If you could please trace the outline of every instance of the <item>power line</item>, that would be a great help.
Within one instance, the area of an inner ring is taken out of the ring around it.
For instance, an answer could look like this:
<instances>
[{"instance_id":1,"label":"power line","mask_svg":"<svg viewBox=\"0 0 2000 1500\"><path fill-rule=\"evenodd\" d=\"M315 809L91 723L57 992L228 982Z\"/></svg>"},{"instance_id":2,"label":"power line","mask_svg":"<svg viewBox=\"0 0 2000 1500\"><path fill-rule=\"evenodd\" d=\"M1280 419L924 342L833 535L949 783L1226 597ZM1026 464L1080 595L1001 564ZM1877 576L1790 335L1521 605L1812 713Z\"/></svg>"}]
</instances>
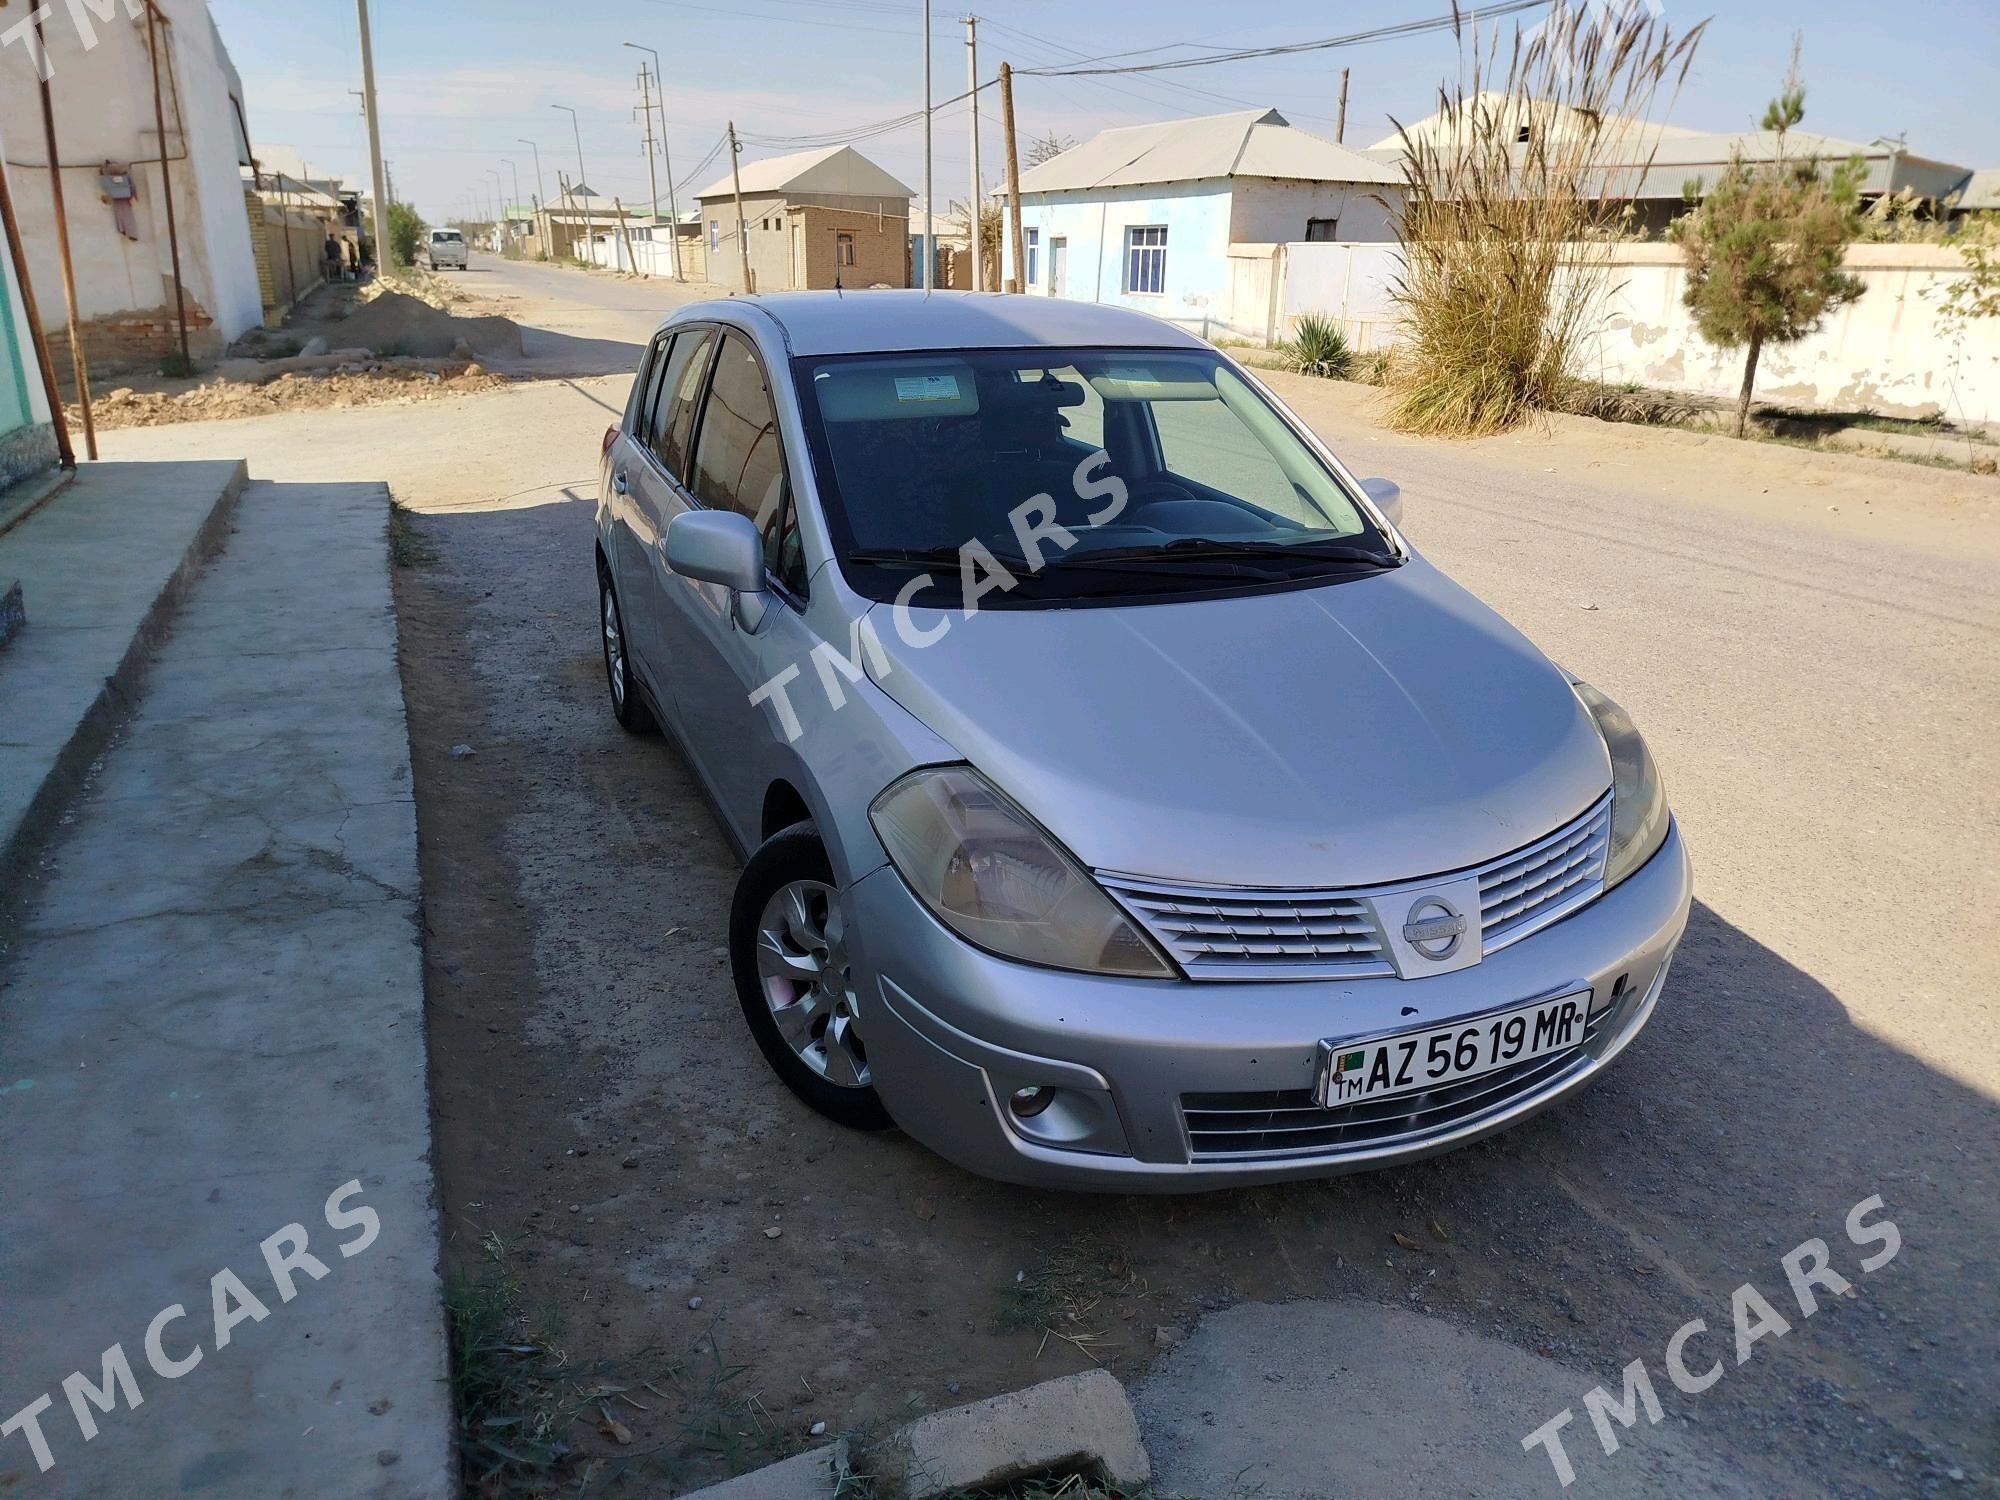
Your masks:
<instances>
[{"instance_id":1,"label":"power line","mask_svg":"<svg viewBox=\"0 0 2000 1500\"><path fill-rule=\"evenodd\" d=\"M1201 56L1146 63L1102 67L1076 66L1016 70L1025 75L1052 77L1086 77L1113 74L1154 73L1330 49L1388 39L1457 29L1464 24L1464 16L1455 9L1452 14L1399 23L1329 38L1303 42L1206 54ZM1542 7L1553 0L1506 0L1481 10L1477 13L1482 20Z\"/></svg>"}]
</instances>

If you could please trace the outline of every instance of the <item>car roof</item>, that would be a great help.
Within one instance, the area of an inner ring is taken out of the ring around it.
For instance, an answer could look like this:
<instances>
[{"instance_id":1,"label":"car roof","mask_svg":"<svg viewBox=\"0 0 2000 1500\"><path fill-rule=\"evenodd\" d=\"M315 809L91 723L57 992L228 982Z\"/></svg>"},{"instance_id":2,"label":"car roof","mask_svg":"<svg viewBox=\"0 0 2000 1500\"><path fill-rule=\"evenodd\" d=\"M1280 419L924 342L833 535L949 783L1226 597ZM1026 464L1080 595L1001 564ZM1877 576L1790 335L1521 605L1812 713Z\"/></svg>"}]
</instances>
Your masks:
<instances>
[{"instance_id":1,"label":"car roof","mask_svg":"<svg viewBox=\"0 0 2000 1500\"><path fill-rule=\"evenodd\" d=\"M1172 324L1133 310L1036 295L879 289L845 292L777 293L727 299L730 305L762 312L777 324L792 355L814 355L975 348L1095 347L1208 349L1208 344ZM684 316L701 317L703 303L685 308Z\"/></svg>"}]
</instances>

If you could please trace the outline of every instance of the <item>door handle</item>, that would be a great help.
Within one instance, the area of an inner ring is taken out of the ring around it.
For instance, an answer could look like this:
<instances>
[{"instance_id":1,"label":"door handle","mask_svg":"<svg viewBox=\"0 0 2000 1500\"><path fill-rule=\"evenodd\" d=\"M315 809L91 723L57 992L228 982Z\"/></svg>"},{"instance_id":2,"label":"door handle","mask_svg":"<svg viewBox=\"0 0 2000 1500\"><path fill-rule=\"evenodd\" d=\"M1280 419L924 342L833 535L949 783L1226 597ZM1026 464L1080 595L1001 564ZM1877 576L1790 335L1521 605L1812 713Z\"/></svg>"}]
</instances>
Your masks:
<instances>
[{"instance_id":1,"label":"door handle","mask_svg":"<svg viewBox=\"0 0 2000 1500\"><path fill-rule=\"evenodd\" d=\"M629 485L626 471L621 470L614 472L613 481L614 492L622 496L629 493Z\"/></svg>"}]
</instances>

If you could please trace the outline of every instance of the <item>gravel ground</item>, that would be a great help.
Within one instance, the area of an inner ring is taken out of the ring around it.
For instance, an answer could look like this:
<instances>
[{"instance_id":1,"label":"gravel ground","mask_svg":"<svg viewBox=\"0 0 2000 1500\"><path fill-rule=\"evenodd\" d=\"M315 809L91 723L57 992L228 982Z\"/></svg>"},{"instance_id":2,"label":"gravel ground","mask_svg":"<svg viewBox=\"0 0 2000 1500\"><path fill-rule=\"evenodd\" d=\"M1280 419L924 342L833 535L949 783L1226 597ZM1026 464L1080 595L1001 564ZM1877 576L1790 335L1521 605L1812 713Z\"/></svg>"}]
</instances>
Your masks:
<instances>
[{"instance_id":1,"label":"gravel ground","mask_svg":"<svg viewBox=\"0 0 2000 1500\"><path fill-rule=\"evenodd\" d=\"M1473 444L1420 444L1379 433L1354 389L1277 381L1356 467L1403 481L1415 542L1561 660L1624 702L1648 731L1696 859L1698 905L1657 1021L1598 1089L1496 1141L1398 1172L1176 1200L1045 1195L967 1178L900 1137L858 1138L811 1117L768 1075L737 1018L720 947L734 859L675 752L619 733L603 703L588 552L596 442L625 388L617 378L553 382L430 404L109 434L108 457L248 452L255 477L386 477L417 519L397 588L421 825L442 1207L455 1261L474 1266L497 1235L529 1308L588 1378L623 1384L648 1408L617 1411L635 1442L579 1438L617 1460L591 1482L685 1483L803 1446L810 1423L857 1431L1099 1362L1135 1378L1213 1310L1302 1299L1403 1310L1557 1368L1576 1394L1570 1443L1585 1494L1653 1490L1591 1439L1581 1392L1642 1356L1659 1378L1665 1340L1690 1317L1726 1328L1732 1292L1745 1281L1787 1306L1780 1255L1818 1235L1855 1288L1695 1397L1661 1391L1709 1471L1749 1494L1995 1493L1995 1094L2000 1068L1992 1003L1970 983L1995 957L1999 603L1993 482L1878 464L1585 424ZM658 317L664 288L509 266L507 311L532 328L615 346ZM1849 1206L1877 1192L1903 1233L1900 1255L1868 1276L1841 1230ZM1439 1415L1416 1402L1369 1414L1376 1442L1422 1442ZM1222 1385L1201 1419L1225 1426L1264 1405L1249 1377ZM1406 1351L1363 1340L1354 1367L1396 1368ZM1467 1471L1467 1491L1515 1481Z\"/></svg>"}]
</instances>

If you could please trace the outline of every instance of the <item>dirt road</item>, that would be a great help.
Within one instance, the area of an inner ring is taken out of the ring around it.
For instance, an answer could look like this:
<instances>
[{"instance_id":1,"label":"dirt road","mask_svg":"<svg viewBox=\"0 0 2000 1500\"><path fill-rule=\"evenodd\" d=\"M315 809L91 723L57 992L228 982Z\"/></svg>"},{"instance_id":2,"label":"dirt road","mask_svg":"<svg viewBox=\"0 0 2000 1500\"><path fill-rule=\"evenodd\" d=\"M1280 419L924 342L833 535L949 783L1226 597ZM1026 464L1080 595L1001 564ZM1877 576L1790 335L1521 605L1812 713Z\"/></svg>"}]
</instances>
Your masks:
<instances>
[{"instance_id":1,"label":"dirt road","mask_svg":"<svg viewBox=\"0 0 2000 1500\"><path fill-rule=\"evenodd\" d=\"M1492 1143L1398 1172L1179 1200L1044 1195L970 1179L901 1137L858 1138L810 1116L769 1076L739 1022L721 947L735 860L676 753L618 732L605 706L588 554L597 439L626 389L614 376L433 403L108 435L107 456L249 453L253 476L386 477L415 518L396 581L421 828L441 1207L456 1263L477 1270L497 1245L528 1321L566 1354L571 1387L597 1385L633 1443L599 1435L596 1405L572 1436L599 1461L590 1485L654 1494L807 1444L811 1423L849 1432L1098 1362L1138 1379L1179 1339L1228 1353L1149 1403L1199 1449L1205 1430L1255 1434L1240 1494L1343 1493L1321 1458L1345 1441L1343 1389L1397 1391L1366 1440L1408 1455L1401 1493L1557 1491L1545 1458L1517 1453L1552 1390L1574 1388L1577 1494L1991 1494L1995 1471L1996 1098L2000 1050L1982 976L1995 960L1999 596L1993 483L1855 459L1685 449L1665 434L1581 426L1469 445L1414 444L1376 431L1351 389L1276 382L1357 466L1404 482L1413 539L1562 661L1625 702L1648 732L1696 859L1698 907L1657 1021L1597 1089ZM1699 1397L1660 1386L1669 1421L1603 1457L1580 1405L1584 1389L1644 1357L1700 1316L1728 1373ZM657 318L663 288L509 266L510 316L555 335L626 344ZM1247 1303L1284 1303L1319 1330L1343 1308L1401 1309L1457 1341L1435 1384L1408 1379L1409 1348L1389 1340L1288 1342L1279 1316L1248 1344L1215 1344L1201 1315ZM1738 1366L1727 1350L1731 1295L1742 1283L1788 1298L1779 1256L1818 1235L1855 1288ZM1894 1263L1863 1277L1841 1227L1850 1205L1879 1192L1904 1239ZM1304 1405L1275 1398L1337 1357L1343 1382ZM1473 1422L1500 1436L1473 1460L1444 1440ZM1510 1375L1526 1359L1552 1375L1540 1385Z\"/></svg>"}]
</instances>

